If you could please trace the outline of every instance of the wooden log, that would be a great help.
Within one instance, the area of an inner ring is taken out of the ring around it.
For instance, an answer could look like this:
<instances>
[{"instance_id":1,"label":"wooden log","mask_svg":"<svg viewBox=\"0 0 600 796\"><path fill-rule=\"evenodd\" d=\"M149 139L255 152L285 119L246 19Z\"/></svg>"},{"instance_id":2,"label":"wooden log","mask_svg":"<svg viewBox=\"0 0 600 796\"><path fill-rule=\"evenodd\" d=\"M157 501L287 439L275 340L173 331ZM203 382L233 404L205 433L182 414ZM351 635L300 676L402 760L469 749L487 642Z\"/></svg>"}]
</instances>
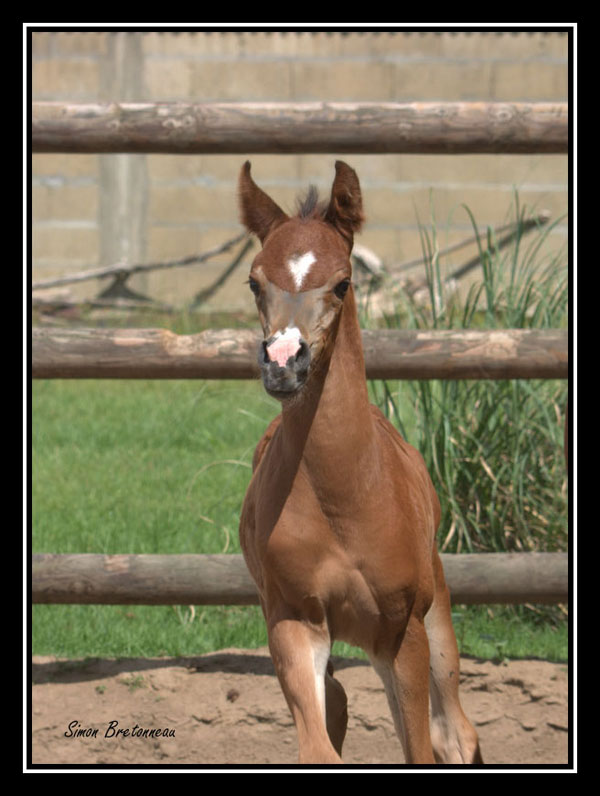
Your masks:
<instances>
[{"instance_id":1,"label":"wooden log","mask_svg":"<svg viewBox=\"0 0 600 796\"><path fill-rule=\"evenodd\" d=\"M72 604L206 605L232 604L241 605L258 603L257 592L241 555L115 555L89 554L43 554L33 556L32 581L32 599L33 603Z\"/></svg>"},{"instance_id":2,"label":"wooden log","mask_svg":"<svg viewBox=\"0 0 600 796\"><path fill-rule=\"evenodd\" d=\"M91 554L35 554L32 566L32 602L41 604L234 605L258 604L256 589L241 555L113 555ZM568 557L566 553L489 553L485 554L443 554L442 559L453 603L463 604L524 603L568 603Z\"/></svg>"},{"instance_id":3,"label":"wooden log","mask_svg":"<svg viewBox=\"0 0 600 796\"><path fill-rule=\"evenodd\" d=\"M33 378L82 378L181 379L185 378L204 379L246 379L257 378L259 374L257 360L259 338L256 332L249 330L209 330L193 335L178 335L163 329L135 329L129 330L88 328L68 330L47 329L33 328L32 373Z\"/></svg>"},{"instance_id":4,"label":"wooden log","mask_svg":"<svg viewBox=\"0 0 600 796\"><path fill-rule=\"evenodd\" d=\"M467 379L568 378L568 336L566 331L542 329L464 330L363 330L363 343L368 379Z\"/></svg>"},{"instance_id":5,"label":"wooden log","mask_svg":"<svg viewBox=\"0 0 600 796\"><path fill-rule=\"evenodd\" d=\"M193 335L179 335L161 329L59 329L35 327L32 332L32 378L223 379L250 379L259 377L257 355L260 336L253 330L209 330ZM566 330L508 329L504 330L376 330L363 330L367 378L374 379L459 379L568 378L568 335Z\"/></svg>"},{"instance_id":6,"label":"wooden log","mask_svg":"<svg viewBox=\"0 0 600 796\"><path fill-rule=\"evenodd\" d=\"M437 154L494 153L566 153L568 149L568 103L516 103L454 102L371 103L145 103L76 104L53 102L35 102L32 115L32 152L105 153L249 154L255 153L397 153Z\"/></svg>"},{"instance_id":7,"label":"wooden log","mask_svg":"<svg viewBox=\"0 0 600 796\"><path fill-rule=\"evenodd\" d=\"M522 604L527 602L552 604L569 602L568 553L490 553L486 554L441 554L452 602L456 604L487 604L500 603Z\"/></svg>"}]
</instances>

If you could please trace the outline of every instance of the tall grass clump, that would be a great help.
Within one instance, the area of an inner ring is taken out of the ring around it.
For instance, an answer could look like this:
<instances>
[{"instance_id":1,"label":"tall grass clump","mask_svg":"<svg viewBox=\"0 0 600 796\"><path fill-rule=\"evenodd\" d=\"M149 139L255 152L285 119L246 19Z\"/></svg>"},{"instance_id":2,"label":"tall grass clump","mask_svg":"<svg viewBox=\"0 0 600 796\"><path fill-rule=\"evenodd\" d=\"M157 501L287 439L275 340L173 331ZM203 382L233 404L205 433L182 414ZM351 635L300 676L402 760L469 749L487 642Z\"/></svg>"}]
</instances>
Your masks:
<instances>
[{"instance_id":1,"label":"tall grass clump","mask_svg":"<svg viewBox=\"0 0 600 796\"><path fill-rule=\"evenodd\" d=\"M563 451L564 414L567 396L566 380L509 380L429 381L374 382L371 386L375 400L404 436L423 453L442 503L442 518L438 539L441 551L548 551L567 549L567 512L566 469ZM441 329L566 328L568 307L566 251L542 256L542 249L556 223L538 228L529 236L522 234L527 209L519 207L518 195L515 199L515 235L509 247L501 248L491 229L481 236L472 213L465 207L476 234L481 273L461 301L443 278L435 219L429 227L420 226L427 281L428 299L423 303L400 289L394 312L385 314L384 321L390 327Z\"/></svg>"}]
</instances>

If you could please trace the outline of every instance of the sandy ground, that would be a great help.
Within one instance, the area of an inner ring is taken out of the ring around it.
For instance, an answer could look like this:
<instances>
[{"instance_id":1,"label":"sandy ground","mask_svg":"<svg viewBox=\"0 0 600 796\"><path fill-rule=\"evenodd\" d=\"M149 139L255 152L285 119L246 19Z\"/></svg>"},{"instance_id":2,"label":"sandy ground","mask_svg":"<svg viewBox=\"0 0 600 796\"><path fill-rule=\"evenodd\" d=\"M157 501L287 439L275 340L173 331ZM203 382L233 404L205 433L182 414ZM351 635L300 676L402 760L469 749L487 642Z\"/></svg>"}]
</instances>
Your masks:
<instances>
[{"instance_id":1,"label":"sandy ground","mask_svg":"<svg viewBox=\"0 0 600 796\"><path fill-rule=\"evenodd\" d=\"M31 764L137 765L142 764L212 766L239 764L254 766L295 764L297 751L295 731L278 685L267 650L227 650L193 658L60 661L54 658L35 657L32 672ZM463 706L478 730L485 764L558 766L568 764L568 678L567 665L531 660L498 664L463 658L461 676ZM393 727L381 682L369 664L355 660L336 658L336 675L345 687L349 702L349 722L344 751L345 764L402 764L402 752ZM140 737L137 732L159 728L163 733Z\"/></svg>"}]
</instances>

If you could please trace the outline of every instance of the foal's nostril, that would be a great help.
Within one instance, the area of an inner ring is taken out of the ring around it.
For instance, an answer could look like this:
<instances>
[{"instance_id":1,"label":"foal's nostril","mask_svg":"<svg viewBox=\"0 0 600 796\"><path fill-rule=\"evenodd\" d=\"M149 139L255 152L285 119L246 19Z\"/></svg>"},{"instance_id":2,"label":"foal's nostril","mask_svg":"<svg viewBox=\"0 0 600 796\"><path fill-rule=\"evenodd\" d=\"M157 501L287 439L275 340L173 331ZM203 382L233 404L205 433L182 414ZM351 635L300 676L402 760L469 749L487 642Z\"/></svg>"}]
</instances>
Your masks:
<instances>
[{"instance_id":1,"label":"foal's nostril","mask_svg":"<svg viewBox=\"0 0 600 796\"><path fill-rule=\"evenodd\" d=\"M307 343L303 340L301 338L299 348L296 354L296 359L299 359L301 356L305 356L308 351L308 347Z\"/></svg>"},{"instance_id":2,"label":"foal's nostril","mask_svg":"<svg viewBox=\"0 0 600 796\"><path fill-rule=\"evenodd\" d=\"M270 341L264 340L263 339L260 351L261 351L261 355L262 363L267 364L270 360L268 352L268 345Z\"/></svg>"}]
</instances>

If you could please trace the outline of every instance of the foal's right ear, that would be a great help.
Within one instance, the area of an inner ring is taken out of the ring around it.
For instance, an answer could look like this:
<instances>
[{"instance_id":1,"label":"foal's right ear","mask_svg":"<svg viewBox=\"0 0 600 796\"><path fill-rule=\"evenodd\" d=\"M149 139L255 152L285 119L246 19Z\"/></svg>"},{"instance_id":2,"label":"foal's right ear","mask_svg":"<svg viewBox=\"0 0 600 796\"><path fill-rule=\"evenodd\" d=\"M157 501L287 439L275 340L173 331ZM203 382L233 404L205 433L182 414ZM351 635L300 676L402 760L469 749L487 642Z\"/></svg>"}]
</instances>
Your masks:
<instances>
[{"instance_id":1,"label":"foal's right ear","mask_svg":"<svg viewBox=\"0 0 600 796\"><path fill-rule=\"evenodd\" d=\"M238 191L241 217L241 221L248 230L257 235L262 244L270 232L289 218L279 206L261 189L255 184L250 174L251 166L250 162L246 161L241 170L238 183Z\"/></svg>"}]
</instances>

